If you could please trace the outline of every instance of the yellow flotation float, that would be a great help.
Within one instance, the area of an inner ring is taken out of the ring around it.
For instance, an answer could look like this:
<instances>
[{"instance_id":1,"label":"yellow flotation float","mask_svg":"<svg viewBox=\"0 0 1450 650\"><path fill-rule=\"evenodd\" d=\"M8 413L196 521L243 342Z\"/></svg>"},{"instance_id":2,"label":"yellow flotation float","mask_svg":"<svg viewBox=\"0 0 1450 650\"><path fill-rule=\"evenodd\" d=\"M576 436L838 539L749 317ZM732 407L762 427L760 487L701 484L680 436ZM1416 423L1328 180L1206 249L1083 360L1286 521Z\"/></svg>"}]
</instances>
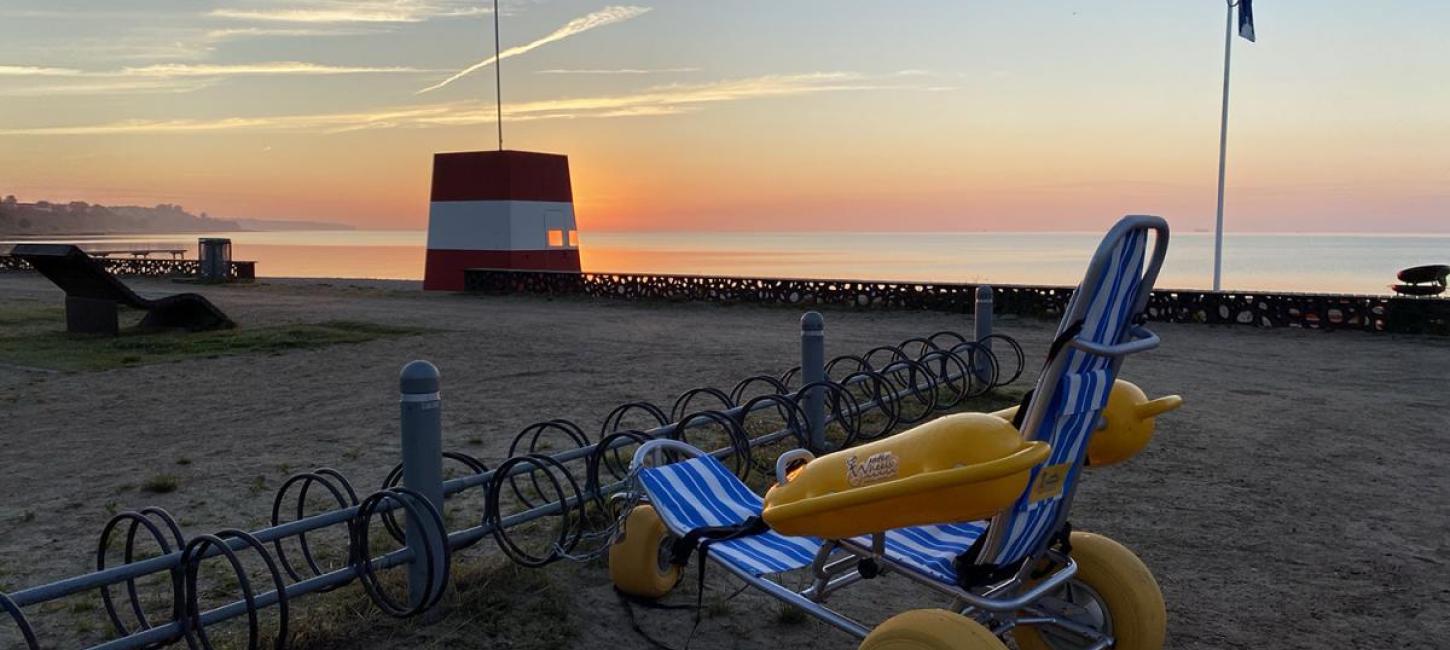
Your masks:
<instances>
[{"instance_id":1,"label":"yellow flotation float","mask_svg":"<svg viewBox=\"0 0 1450 650\"><path fill-rule=\"evenodd\" d=\"M839 539L897 528L936 523L968 521L986 518L1010 506L1026 487L1033 467L1046 460L1050 450L1045 442L1024 442L1016 429L1003 419L989 414L973 413L946 416L891 437L817 458L787 474L784 482L771 488L765 496L763 517L772 529L783 534Z\"/></svg>"},{"instance_id":2,"label":"yellow flotation float","mask_svg":"<svg viewBox=\"0 0 1450 650\"><path fill-rule=\"evenodd\" d=\"M967 413L946 416L888 438L816 458L788 471L765 495L763 517L772 529L783 534L839 539L904 527L987 519L1007 508L1025 492L1034 468L1046 461L1051 449L1045 441L1025 441L1011 422L1018 407L991 413ZM1096 466L1115 464L1138 454L1152 438L1155 416L1180 408L1183 399L1175 394L1150 401L1139 387L1127 381L1117 380L1102 413L1103 425L1091 435L1086 463Z\"/></svg>"},{"instance_id":3,"label":"yellow flotation float","mask_svg":"<svg viewBox=\"0 0 1450 650\"><path fill-rule=\"evenodd\" d=\"M1151 400L1136 384L1122 380L1117 380L1102 415L1105 424L1090 437L1086 462L1090 466L1102 466L1118 463L1134 456L1148 445L1154 432L1156 416L1178 409L1183 403L1183 398L1175 394Z\"/></svg>"},{"instance_id":4,"label":"yellow flotation float","mask_svg":"<svg viewBox=\"0 0 1450 650\"><path fill-rule=\"evenodd\" d=\"M1110 393L1108 402L1101 414L1102 424L1089 439L1086 464L1090 466L1103 466L1119 463L1136 455L1148 445L1155 430L1155 417L1180 408L1184 402L1181 396L1171 395L1150 400L1138 386L1126 380L1117 379ZM1010 422L1016 414L1018 406L992 413Z\"/></svg>"}]
</instances>

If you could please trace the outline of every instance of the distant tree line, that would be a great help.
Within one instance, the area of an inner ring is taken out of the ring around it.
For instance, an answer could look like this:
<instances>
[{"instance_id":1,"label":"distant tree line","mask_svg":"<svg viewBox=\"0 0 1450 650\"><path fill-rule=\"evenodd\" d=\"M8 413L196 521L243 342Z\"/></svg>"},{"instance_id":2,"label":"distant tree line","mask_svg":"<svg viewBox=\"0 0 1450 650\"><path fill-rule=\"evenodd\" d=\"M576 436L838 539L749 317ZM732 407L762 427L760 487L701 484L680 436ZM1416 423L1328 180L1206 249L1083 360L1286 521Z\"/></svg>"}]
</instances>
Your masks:
<instances>
[{"instance_id":1,"label":"distant tree line","mask_svg":"<svg viewBox=\"0 0 1450 650\"><path fill-rule=\"evenodd\" d=\"M6 195L0 202L0 235L67 235L233 231L243 229L236 221L210 218L205 211L195 216L176 204L159 204L153 207L92 205L82 201L63 203L44 201L24 204L13 195Z\"/></svg>"}]
</instances>

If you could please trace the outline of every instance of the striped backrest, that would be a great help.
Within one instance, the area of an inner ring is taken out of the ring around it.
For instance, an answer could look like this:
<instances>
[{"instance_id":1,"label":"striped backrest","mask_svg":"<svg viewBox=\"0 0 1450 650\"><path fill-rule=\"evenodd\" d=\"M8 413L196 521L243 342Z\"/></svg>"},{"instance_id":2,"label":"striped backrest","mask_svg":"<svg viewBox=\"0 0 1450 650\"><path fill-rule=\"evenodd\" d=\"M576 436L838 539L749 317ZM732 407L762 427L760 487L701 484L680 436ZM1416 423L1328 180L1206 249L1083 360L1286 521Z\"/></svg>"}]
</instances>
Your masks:
<instances>
[{"instance_id":1,"label":"striped backrest","mask_svg":"<svg viewBox=\"0 0 1450 650\"><path fill-rule=\"evenodd\" d=\"M1040 549L1054 532L1063 509L1068 507L1092 431L1096 428L1114 382L1120 359L1089 353L1066 344L1050 362L1038 380L1024 423L1024 438L1048 441L1052 450L1048 460L1033 472L1033 479L1011 510L990 522L993 534L978 562L1003 566L1016 562ZM1059 337L1082 321L1076 339L1110 346L1129 340L1129 331L1143 306L1161 260L1162 251L1157 249L1148 273L1143 272L1149 231L1162 221L1155 218L1146 225L1131 227L1140 217L1128 217L1107 236L1095 259L1083 283L1074 294L1058 329ZM1155 249L1166 245L1166 224L1162 225Z\"/></svg>"}]
</instances>

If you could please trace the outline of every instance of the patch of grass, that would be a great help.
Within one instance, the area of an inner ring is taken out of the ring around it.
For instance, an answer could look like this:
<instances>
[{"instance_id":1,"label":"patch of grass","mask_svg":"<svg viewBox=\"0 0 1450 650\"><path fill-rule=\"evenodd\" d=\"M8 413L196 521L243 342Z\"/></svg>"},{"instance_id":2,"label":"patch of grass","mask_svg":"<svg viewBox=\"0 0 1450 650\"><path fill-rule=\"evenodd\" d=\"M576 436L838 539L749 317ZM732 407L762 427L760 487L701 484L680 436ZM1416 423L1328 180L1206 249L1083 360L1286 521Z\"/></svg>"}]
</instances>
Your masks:
<instances>
[{"instance_id":1,"label":"patch of grass","mask_svg":"<svg viewBox=\"0 0 1450 650\"><path fill-rule=\"evenodd\" d=\"M5 331L12 331L16 329L38 329L57 322L64 323L64 309L60 307L48 306L42 306L37 303L21 302L0 310L0 327Z\"/></svg>"},{"instance_id":2,"label":"patch of grass","mask_svg":"<svg viewBox=\"0 0 1450 650\"><path fill-rule=\"evenodd\" d=\"M777 613L776 622L782 625L799 625L804 623L808 620L807 615L801 608L790 605L782 605Z\"/></svg>"},{"instance_id":3,"label":"patch of grass","mask_svg":"<svg viewBox=\"0 0 1450 650\"><path fill-rule=\"evenodd\" d=\"M174 475L166 473L161 473L150 476L141 483L140 489L145 492L156 494L164 494L174 492L179 486L179 478Z\"/></svg>"},{"instance_id":4,"label":"patch of grass","mask_svg":"<svg viewBox=\"0 0 1450 650\"><path fill-rule=\"evenodd\" d=\"M78 636L85 637L94 633L95 629L95 625L91 618L77 618L73 620L72 626L74 633Z\"/></svg>"},{"instance_id":5,"label":"patch of grass","mask_svg":"<svg viewBox=\"0 0 1450 650\"><path fill-rule=\"evenodd\" d=\"M723 618L729 616L733 610L729 601L723 600L715 600L708 602L705 606L706 615L712 618Z\"/></svg>"},{"instance_id":6,"label":"patch of grass","mask_svg":"<svg viewBox=\"0 0 1450 650\"><path fill-rule=\"evenodd\" d=\"M289 351L371 341L376 339L417 335L431 331L425 328L403 327L351 321L327 321L322 323L233 329L204 332L148 332L129 327L116 337L71 334L54 330L63 324L63 313L46 312L46 328L38 330L33 327L10 328L0 324L0 361L25 366L74 371L92 371L168 362L194 358L211 358L244 354L281 354ZM21 319L35 310L0 309L0 318ZM39 316L24 322L35 324Z\"/></svg>"},{"instance_id":7,"label":"patch of grass","mask_svg":"<svg viewBox=\"0 0 1450 650\"><path fill-rule=\"evenodd\" d=\"M296 601L289 629L291 637L288 647L297 650L338 650L357 647L360 642L386 640L386 646L404 648L489 647L540 650L564 647L578 635L578 614L566 584L561 584L552 570L521 568L501 558L453 563L449 588L435 614L418 619L392 619L377 610L356 583L337 591ZM384 588L397 599L407 592L401 570L382 572Z\"/></svg>"}]
</instances>

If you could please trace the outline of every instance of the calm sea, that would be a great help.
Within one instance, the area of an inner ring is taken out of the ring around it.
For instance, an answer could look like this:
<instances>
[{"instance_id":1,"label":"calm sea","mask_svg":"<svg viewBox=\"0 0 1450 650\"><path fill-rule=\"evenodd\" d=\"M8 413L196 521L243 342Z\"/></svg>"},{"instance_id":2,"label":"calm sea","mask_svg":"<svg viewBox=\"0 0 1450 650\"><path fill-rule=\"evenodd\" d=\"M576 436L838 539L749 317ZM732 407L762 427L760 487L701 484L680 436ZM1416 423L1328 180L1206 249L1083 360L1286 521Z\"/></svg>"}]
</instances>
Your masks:
<instances>
[{"instance_id":1,"label":"calm sea","mask_svg":"<svg viewBox=\"0 0 1450 650\"><path fill-rule=\"evenodd\" d=\"M585 232L581 234L581 259L585 271L817 278L1030 284L1076 284L1101 233L811 233ZM1323 234L1227 234L1225 241L1224 287L1239 290L1313 291L1384 294L1398 269L1416 265L1450 263L1450 234L1407 235ZM292 231L288 232L240 232L205 235L232 238L234 259L257 260L259 275L266 277L304 277L420 279L423 268L425 233L421 231ZM1212 234L1175 232L1160 288L1208 288L1211 284ZM197 234L71 239L93 248L188 248L194 257Z\"/></svg>"}]
</instances>

